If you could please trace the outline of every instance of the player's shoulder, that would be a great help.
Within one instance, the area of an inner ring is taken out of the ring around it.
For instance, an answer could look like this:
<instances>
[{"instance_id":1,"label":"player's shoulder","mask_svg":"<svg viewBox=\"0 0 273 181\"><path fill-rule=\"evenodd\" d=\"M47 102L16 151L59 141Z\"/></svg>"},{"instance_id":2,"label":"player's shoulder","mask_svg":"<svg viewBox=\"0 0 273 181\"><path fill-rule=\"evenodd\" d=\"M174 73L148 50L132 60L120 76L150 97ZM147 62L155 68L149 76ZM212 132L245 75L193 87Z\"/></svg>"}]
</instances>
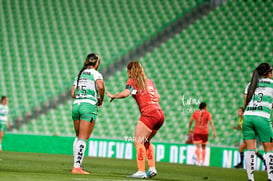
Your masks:
<instances>
[{"instance_id":1,"label":"player's shoulder","mask_svg":"<svg viewBox=\"0 0 273 181\"><path fill-rule=\"evenodd\" d=\"M211 113L209 111L205 110L204 109L204 113L207 115L211 116Z\"/></svg>"},{"instance_id":2,"label":"player's shoulder","mask_svg":"<svg viewBox=\"0 0 273 181\"><path fill-rule=\"evenodd\" d=\"M154 84L154 82L148 78L146 78L146 81L150 84Z\"/></svg>"},{"instance_id":3,"label":"player's shoulder","mask_svg":"<svg viewBox=\"0 0 273 181\"><path fill-rule=\"evenodd\" d=\"M250 86L251 82L247 82L245 86L247 88Z\"/></svg>"},{"instance_id":4,"label":"player's shoulder","mask_svg":"<svg viewBox=\"0 0 273 181\"><path fill-rule=\"evenodd\" d=\"M92 68L88 68L90 69L86 69L85 71L90 72L94 74L102 74L100 72Z\"/></svg>"},{"instance_id":5,"label":"player's shoulder","mask_svg":"<svg viewBox=\"0 0 273 181\"><path fill-rule=\"evenodd\" d=\"M132 78L129 78L127 82L127 84L133 84L134 82Z\"/></svg>"},{"instance_id":6,"label":"player's shoulder","mask_svg":"<svg viewBox=\"0 0 273 181\"><path fill-rule=\"evenodd\" d=\"M197 110L193 112L192 115L194 115L198 114L199 110Z\"/></svg>"},{"instance_id":7,"label":"player's shoulder","mask_svg":"<svg viewBox=\"0 0 273 181\"><path fill-rule=\"evenodd\" d=\"M101 73L98 71L94 69L88 69L91 73L97 77L103 77Z\"/></svg>"}]
</instances>

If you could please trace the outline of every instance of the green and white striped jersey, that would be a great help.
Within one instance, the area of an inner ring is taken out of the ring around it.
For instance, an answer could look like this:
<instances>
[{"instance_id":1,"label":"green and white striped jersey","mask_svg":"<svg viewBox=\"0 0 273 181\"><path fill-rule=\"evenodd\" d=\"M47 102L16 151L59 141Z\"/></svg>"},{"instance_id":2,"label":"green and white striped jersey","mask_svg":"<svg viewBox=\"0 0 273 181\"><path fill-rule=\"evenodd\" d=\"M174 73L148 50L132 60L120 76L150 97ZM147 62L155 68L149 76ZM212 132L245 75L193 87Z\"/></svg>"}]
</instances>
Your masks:
<instances>
[{"instance_id":1,"label":"green and white striped jersey","mask_svg":"<svg viewBox=\"0 0 273 181\"><path fill-rule=\"evenodd\" d=\"M89 68L90 69L85 69L80 76L80 79L78 85L78 90L77 87L77 80L78 76L75 77L74 84L73 84L75 87L75 98L78 99L86 99L90 100L93 104L96 104L97 103L98 91L96 83L96 80L103 80L103 76L97 71L95 69Z\"/></svg>"},{"instance_id":2,"label":"green and white striped jersey","mask_svg":"<svg viewBox=\"0 0 273 181\"><path fill-rule=\"evenodd\" d=\"M246 109L244 113L244 115L252 115L264 117L269 119L271 114L273 99L273 80L268 78L260 78L258 82L257 87L251 100L247 106ZM245 90L245 94L247 94L250 83L246 86Z\"/></svg>"},{"instance_id":3,"label":"green and white striped jersey","mask_svg":"<svg viewBox=\"0 0 273 181\"><path fill-rule=\"evenodd\" d=\"M0 123L6 123L8 119L8 114L9 110L7 105L3 106L5 105L0 104Z\"/></svg>"}]
</instances>

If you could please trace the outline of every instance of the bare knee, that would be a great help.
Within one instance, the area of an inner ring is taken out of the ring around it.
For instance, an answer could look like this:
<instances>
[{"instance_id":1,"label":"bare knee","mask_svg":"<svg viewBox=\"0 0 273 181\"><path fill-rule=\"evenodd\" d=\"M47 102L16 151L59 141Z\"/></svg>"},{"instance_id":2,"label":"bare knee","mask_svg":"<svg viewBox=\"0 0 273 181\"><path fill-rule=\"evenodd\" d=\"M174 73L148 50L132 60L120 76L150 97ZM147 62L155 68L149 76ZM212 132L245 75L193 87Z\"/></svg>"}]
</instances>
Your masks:
<instances>
[{"instance_id":1,"label":"bare knee","mask_svg":"<svg viewBox=\"0 0 273 181\"><path fill-rule=\"evenodd\" d=\"M246 148L246 144L244 142L239 148L239 152L244 152L244 151Z\"/></svg>"}]
</instances>

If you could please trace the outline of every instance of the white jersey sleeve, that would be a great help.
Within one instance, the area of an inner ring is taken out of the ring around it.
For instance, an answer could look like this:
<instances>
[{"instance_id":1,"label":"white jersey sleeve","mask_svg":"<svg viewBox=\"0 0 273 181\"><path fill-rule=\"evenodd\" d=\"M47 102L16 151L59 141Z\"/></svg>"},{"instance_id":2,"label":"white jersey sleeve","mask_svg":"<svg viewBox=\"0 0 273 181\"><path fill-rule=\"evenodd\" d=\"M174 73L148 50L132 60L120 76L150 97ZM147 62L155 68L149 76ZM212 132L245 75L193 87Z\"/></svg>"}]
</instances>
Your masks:
<instances>
[{"instance_id":1,"label":"white jersey sleeve","mask_svg":"<svg viewBox=\"0 0 273 181\"><path fill-rule=\"evenodd\" d=\"M249 82L245 88L244 94L247 94L248 93L248 89L250 85L250 84Z\"/></svg>"},{"instance_id":2,"label":"white jersey sleeve","mask_svg":"<svg viewBox=\"0 0 273 181\"><path fill-rule=\"evenodd\" d=\"M102 74L97 71L94 71L94 75L93 73L94 77L95 82L97 80L103 80L103 78Z\"/></svg>"},{"instance_id":3,"label":"white jersey sleeve","mask_svg":"<svg viewBox=\"0 0 273 181\"><path fill-rule=\"evenodd\" d=\"M77 82L77 80L78 76L77 75L74 79L73 86L76 86Z\"/></svg>"}]
</instances>

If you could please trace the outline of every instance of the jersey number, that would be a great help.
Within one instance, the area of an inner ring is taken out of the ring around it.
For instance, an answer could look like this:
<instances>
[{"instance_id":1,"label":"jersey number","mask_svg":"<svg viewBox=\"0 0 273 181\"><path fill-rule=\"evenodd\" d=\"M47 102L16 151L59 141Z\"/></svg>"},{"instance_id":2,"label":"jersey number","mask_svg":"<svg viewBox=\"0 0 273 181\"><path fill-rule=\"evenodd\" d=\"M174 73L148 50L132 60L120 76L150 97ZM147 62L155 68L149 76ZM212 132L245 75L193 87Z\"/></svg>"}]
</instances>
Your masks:
<instances>
[{"instance_id":1,"label":"jersey number","mask_svg":"<svg viewBox=\"0 0 273 181\"><path fill-rule=\"evenodd\" d=\"M85 93L81 94L81 96L85 96L86 94L86 86L77 86L79 87L77 89L80 87L80 90L84 92Z\"/></svg>"},{"instance_id":2,"label":"jersey number","mask_svg":"<svg viewBox=\"0 0 273 181\"><path fill-rule=\"evenodd\" d=\"M259 103L262 102L263 94L264 93L261 93L257 94L258 98L257 102ZM253 96L254 98L255 100L255 96Z\"/></svg>"}]
</instances>

